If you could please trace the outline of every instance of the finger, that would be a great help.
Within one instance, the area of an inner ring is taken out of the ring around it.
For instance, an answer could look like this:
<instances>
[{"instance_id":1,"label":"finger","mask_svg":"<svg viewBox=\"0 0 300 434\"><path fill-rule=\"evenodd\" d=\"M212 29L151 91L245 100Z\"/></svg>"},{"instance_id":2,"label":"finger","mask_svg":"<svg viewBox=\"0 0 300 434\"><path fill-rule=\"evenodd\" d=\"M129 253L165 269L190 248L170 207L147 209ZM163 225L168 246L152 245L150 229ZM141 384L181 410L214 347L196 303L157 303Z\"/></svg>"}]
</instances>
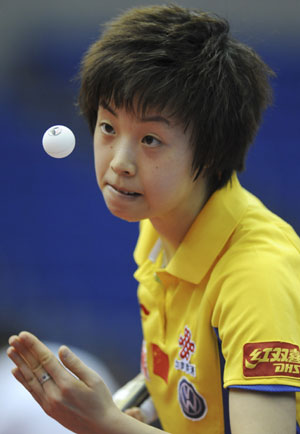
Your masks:
<instances>
[{"instance_id":1,"label":"finger","mask_svg":"<svg viewBox=\"0 0 300 434\"><path fill-rule=\"evenodd\" d=\"M14 336L9 339L9 344L13 345L14 351L18 353L19 357L18 358L16 354L12 353L12 357L14 357L14 360L12 359L18 366L20 366L21 360L25 361L27 365L35 376L36 376L40 384L44 385L46 381L50 380L50 379L54 381L51 376L47 373L41 364L32 353L20 340L18 336ZM43 386L49 389L49 385Z\"/></svg>"},{"instance_id":2,"label":"finger","mask_svg":"<svg viewBox=\"0 0 300 434\"><path fill-rule=\"evenodd\" d=\"M27 363L34 373L39 367L40 369L41 365L39 361L27 347L21 341L18 336L12 336L9 340L9 344L15 348L15 349L19 354Z\"/></svg>"},{"instance_id":3,"label":"finger","mask_svg":"<svg viewBox=\"0 0 300 434\"><path fill-rule=\"evenodd\" d=\"M42 386L39 382L36 376L31 369L24 360L18 353L15 348L11 347L7 350L7 354L12 361L14 362L17 367L13 372L13 374L18 381L32 394L33 394L35 398L38 397L38 402L41 401L44 394L44 391Z\"/></svg>"},{"instance_id":4,"label":"finger","mask_svg":"<svg viewBox=\"0 0 300 434\"><path fill-rule=\"evenodd\" d=\"M40 405L42 405L42 402L40 398L33 390L28 384L20 369L16 367L12 371L13 376L15 377L17 381L21 383L24 387L32 396L37 402Z\"/></svg>"},{"instance_id":5,"label":"finger","mask_svg":"<svg viewBox=\"0 0 300 434\"><path fill-rule=\"evenodd\" d=\"M125 410L125 413L130 416L142 422L145 422L144 417L141 411L138 407L132 407L132 408Z\"/></svg>"},{"instance_id":6,"label":"finger","mask_svg":"<svg viewBox=\"0 0 300 434\"><path fill-rule=\"evenodd\" d=\"M101 380L100 376L93 370L83 363L80 358L73 353L67 346L62 346L59 350L59 355L60 359L66 368L70 370L71 372L88 386L91 387L95 385L95 382Z\"/></svg>"},{"instance_id":7,"label":"finger","mask_svg":"<svg viewBox=\"0 0 300 434\"><path fill-rule=\"evenodd\" d=\"M20 342L32 356L35 359L31 359L31 366L33 367L35 374L41 376L46 371L53 379L56 384L60 384L70 379L71 374L64 369L55 356L37 337L28 332L21 332L19 335ZM27 352L25 357L31 358ZM45 385L48 387L49 380Z\"/></svg>"}]
</instances>

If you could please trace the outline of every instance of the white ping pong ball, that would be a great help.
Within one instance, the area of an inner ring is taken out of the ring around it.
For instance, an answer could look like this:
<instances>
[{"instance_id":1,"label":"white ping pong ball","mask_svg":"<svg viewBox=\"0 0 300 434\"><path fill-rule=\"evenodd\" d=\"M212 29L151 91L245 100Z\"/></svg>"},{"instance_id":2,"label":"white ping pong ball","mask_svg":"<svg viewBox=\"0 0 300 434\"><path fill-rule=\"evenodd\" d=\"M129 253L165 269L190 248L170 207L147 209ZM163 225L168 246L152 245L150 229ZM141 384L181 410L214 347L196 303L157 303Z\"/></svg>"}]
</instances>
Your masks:
<instances>
[{"instance_id":1,"label":"white ping pong ball","mask_svg":"<svg viewBox=\"0 0 300 434\"><path fill-rule=\"evenodd\" d=\"M66 157L71 154L74 149L76 140L74 135L72 131L68 127L61 125L55 125L46 130L43 136L42 141L43 147L46 153L52 157L57 158L62 158Z\"/></svg>"}]
</instances>

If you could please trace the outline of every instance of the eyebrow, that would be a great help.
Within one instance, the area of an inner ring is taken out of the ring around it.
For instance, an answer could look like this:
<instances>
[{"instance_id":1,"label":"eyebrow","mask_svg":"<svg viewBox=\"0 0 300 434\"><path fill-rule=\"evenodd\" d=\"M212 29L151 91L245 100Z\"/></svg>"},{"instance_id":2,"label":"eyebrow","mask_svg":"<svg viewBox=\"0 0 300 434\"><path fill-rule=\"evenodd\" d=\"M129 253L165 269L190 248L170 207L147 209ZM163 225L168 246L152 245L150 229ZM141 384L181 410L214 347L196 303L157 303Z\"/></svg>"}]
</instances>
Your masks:
<instances>
[{"instance_id":1,"label":"eyebrow","mask_svg":"<svg viewBox=\"0 0 300 434\"><path fill-rule=\"evenodd\" d=\"M169 126L170 126L170 121L166 118L162 116L158 115L152 115L154 116L149 116L138 118L138 121L141 122L160 122L164 123ZM118 117L117 113L107 104L103 103L102 103L99 105L101 106L106 110L110 112L113 116Z\"/></svg>"}]
</instances>

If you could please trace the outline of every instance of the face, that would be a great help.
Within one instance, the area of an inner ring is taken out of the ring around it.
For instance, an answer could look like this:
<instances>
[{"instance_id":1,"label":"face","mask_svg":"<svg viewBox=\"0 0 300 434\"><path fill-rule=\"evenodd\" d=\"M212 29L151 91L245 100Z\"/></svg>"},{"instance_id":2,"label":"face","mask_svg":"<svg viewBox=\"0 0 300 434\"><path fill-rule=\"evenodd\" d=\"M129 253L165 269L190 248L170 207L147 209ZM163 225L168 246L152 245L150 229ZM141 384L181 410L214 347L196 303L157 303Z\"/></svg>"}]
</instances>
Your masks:
<instances>
[{"instance_id":1,"label":"face","mask_svg":"<svg viewBox=\"0 0 300 434\"><path fill-rule=\"evenodd\" d=\"M94 149L96 176L106 204L111 213L120 218L129 221L138 221L142 219L149 218L152 222L187 221L194 218L202 207L205 195L204 179L200 176L194 183L192 169L192 151L190 146L188 133L184 132L182 127L169 118L154 112L150 112L143 118L125 110L107 106L99 106L98 117L94 137Z\"/></svg>"}]
</instances>

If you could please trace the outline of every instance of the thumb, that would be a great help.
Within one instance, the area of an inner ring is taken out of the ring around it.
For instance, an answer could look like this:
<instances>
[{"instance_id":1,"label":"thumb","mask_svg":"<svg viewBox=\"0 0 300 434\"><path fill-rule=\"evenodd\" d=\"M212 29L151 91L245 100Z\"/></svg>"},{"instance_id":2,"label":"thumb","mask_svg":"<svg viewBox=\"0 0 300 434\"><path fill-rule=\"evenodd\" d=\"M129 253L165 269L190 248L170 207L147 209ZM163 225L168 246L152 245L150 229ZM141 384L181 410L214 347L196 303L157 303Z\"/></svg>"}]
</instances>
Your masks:
<instances>
[{"instance_id":1,"label":"thumb","mask_svg":"<svg viewBox=\"0 0 300 434\"><path fill-rule=\"evenodd\" d=\"M79 357L75 355L75 353L70 350L67 346L64 345L59 348L58 354L60 359L63 364L68 370L82 381L87 385L91 387L95 382L95 377L99 377L97 373L86 365Z\"/></svg>"}]
</instances>

